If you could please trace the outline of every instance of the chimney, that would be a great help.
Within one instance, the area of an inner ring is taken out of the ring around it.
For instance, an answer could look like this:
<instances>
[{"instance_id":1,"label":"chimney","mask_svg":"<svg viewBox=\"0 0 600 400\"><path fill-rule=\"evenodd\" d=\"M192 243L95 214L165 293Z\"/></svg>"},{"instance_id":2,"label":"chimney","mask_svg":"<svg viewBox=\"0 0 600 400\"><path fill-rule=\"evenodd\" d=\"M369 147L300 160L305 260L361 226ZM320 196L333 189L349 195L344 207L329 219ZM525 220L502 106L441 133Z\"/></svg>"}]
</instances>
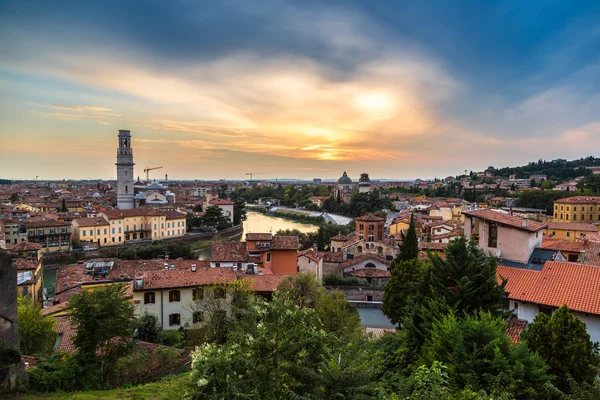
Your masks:
<instances>
[{"instance_id":1,"label":"chimney","mask_svg":"<svg viewBox=\"0 0 600 400\"><path fill-rule=\"evenodd\" d=\"M237 281L239 278L238 269L237 265L235 265L232 267L235 274L235 277Z\"/></svg>"},{"instance_id":2,"label":"chimney","mask_svg":"<svg viewBox=\"0 0 600 400\"><path fill-rule=\"evenodd\" d=\"M191 270L192 272L196 272L196 264L192 264L191 266Z\"/></svg>"},{"instance_id":3,"label":"chimney","mask_svg":"<svg viewBox=\"0 0 600 400\"><path fill-rule=\"evenodd\" d=\"M528 219L523 219L522 222L522 226L526 228L528 227Z\"/></svg>"}]
</instances>

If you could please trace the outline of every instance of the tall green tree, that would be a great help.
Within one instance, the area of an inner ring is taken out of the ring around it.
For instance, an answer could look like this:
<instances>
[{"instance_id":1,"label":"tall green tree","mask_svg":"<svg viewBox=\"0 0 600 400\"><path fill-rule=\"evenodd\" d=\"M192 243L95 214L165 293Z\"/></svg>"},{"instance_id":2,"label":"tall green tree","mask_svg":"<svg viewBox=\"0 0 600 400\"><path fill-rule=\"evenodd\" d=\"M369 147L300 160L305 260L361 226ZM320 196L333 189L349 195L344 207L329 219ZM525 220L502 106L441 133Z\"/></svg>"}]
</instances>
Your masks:
<instances>
[{"instance_id":1,"label":"tall green tree","mask_svg":"<svg viewBox=\"0 0 600 400\"><path fill-rule=\"evenodd\" d=\"M420 364L429 365L438 360L448 367L448 376L453 380L454 386L460 388L471 387L482 389L491 394L510 392L517 399L529 399L541 397L550 378L547 372L548 367L539 355L529 350L525 344L512 344L506 333L506 321L501 317L494 317L490 312L481 312L460 318L451 313L435 322L421 350Z\"/></svg>"},{"instance_id":2,"label":"tall green tree","mask_svg":"<svg viewBox=\"0 0 600 400\"><path fill-rule=\"evenodd\" d=\"M219 230L225 229L231 226L231 223L229 218L223 215L221 208L216 205L213 205L206 208L205 214L202 218L203 225L209 227L213 227Z\"/></svg>"},{"instance_id":3,"label":"tall green tree","mask_svg":"<svg viewBox=\"0 0 600 400\"><path fill-rule=\"evenodd\" d=\"M112 284L92 291L83 291L79 294L74 295L70 300L68 310L74 325L78 329L72 341L77 349L76 357L87 378L99 380L99 384L106 382L111 373L115 361L124 354L126 341L132 337L135 326L133 303L125 297L125 286L121 284Z\"/></svg>"},{"instance_id":4,"label":"tall green tree","mask_svg":"<svg viewBox=\"0 0 600 400\"><path fill-rule=\"evenodd\" d=\"M570 391L569 377L580 383L593 383L596 378L600 364L600 358L598 344L591 341L584 322L572 314L567 306L563 306L554 312L551 317L543 313L538 314L526 332L524 338L529 348L539 353L549 366L552 374L556 376L556 386L564 391Z\"/></svg>"},{"instance_id":5,"label":"tall green tree","mask_svg":"<svg viewBox=\"0 0 600 400\"><path fill-rule=\"evenodd\" d=\"M234 222L233 220L234 225L238 225L240 224L247 219L247 216L245 202L242 198L237 198L239 199L234 200Z\"/></svg>"},{"instance_id":6,"label":"tall green tree","mask_svg":"<svg viewBox=\"0 0 600 400\"><path fill-rule=\"evenodd\" d=\"M52 352L57 336L53 329L55 321L53 318L42 315L42 309L32 301L31 297L19 297L18 302L18 313L20 349L23 354L32 355L40 353L45 354Z\"/></svg>"},{"instance_id":7,"label":"tall green tree","mask_svg":"<svg viewBox=\"0 0 600 400\"><path fill-rule=\"evenodd\" d=\"M495 257L485 255L477 246L474 241L469 241L462 235L450 242L445 252L446 259L434 254L429 255L431 266L429 279L430 295L434 298L440 298L455 310L459 316L480 310L489 311L495 314L503 314L503 306L505 294L506 279L499 283L497 279L497 262Z\"/></svg>"},{"instance_id":8,"label":"tall green tree","mask_svg":"<svg viewBox=\"0 0 600 400\"><path fill-rule=\"evenodd\" d=\"M319 227L317 234L316 243L318 251L324 251L325 249L325 241L324 236L323 227Z\"/></svg>"},{"instance_id":9,"label":"tall green tree","mask_svg":"<svg viewBox=\"0 0 600 400\"><path fill-rule=\"evenodd\" d=\"M414 218L412 214L411 215L410 223L406 235L401 232L402 242L400 248L400 252L396 259L397 264L398 263L418 258L418 241L416 233Z\"/></svg>"},{"instance_id":10,"label":"tall green tree","mask_svg":"<svg viewBox=\"0 0 600 400\"><path fill-rule=\"evenodd\" d=\"M406 261L401 261L394 266L391 270L391 277L384 287L383 302L382 310L394 324L400 322L405 314L405 308L408 300L412 297L418 294L419 290L418 282L423 270L423 263L416 258Z\"/></svg>"},{"instance_id":11,"label":"tall green tree","mask_svg":"<svg viewBox=\"0 0 600 400\"><path fill-rule=\"evenodd\" d=\"M68 212L68 209L66 205L65 199L63 198L62 200L62 204L59 210L61 212Z\"/></svg>"},{"instance_id":12,"label":"tall green tree","mask_svg":"<svg viewBox=\"0 0 600 400\"><path fill-rule=\"evenodd\" d=\"M162 330L160 323L156 314L145 312L144 314L136 318L136 322L138 333L138 339L144 341L152 343L159 343L160 339L160 333Z\"/></svg>"}]
</instances>

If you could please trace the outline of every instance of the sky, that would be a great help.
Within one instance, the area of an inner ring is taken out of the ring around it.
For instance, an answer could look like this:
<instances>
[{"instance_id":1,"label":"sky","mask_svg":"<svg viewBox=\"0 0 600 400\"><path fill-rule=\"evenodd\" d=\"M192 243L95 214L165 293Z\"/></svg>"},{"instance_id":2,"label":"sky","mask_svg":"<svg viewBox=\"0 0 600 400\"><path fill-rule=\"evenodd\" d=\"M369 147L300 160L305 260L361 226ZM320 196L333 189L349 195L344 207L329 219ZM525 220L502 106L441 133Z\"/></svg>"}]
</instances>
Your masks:
<instances>
[{"instance_id":1,"label":"sky","mask_svg":"<svg viewBox=\"0 0 600 400\"><path fill-rule=\"evenodd\" d=\"M495 1L491 0L337 1L288 0L150 1L0 0L0 178L22 179L114 178L118 129L131 129L136 175L142 175L145 166L165 166L154 177L169 175L169 179L245 179L247 172L257 173L256 178L338 178L345 170L354 180L364 171L373 178L404 179L443 177L486 168L519 165L539 159L576 158L598 154L600 139L600 1Z\"/></svg>"}]
</instances>

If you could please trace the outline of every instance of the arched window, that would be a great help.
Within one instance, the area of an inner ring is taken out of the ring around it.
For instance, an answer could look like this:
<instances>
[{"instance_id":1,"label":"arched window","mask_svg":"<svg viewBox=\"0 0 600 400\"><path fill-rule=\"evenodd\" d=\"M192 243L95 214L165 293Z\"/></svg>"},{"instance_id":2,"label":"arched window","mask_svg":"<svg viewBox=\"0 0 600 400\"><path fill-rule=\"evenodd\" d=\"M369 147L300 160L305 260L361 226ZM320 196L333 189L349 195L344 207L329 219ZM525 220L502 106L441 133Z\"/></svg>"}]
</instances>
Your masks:
<instances>
[{"instance_id":1,"label":"arched window","mask_svg":"<svg viewBox=\"0 0 600 400\"><path fill-rule=\"evenodd\" d=\"M382 254L383 253L383 249L380 245L377 250L378 254Z\"/></svg>"},{"instance_id":2,"label":"arched window","mask_svg":"<svg viewBox=\"0 0 600 400\"><path fill-rule=\"evenodd\" d=\"M360 253L362 253L363 249L362 246L358 246L357 248L357 252Z\"/></svg>"},{"instance_id":3,"label":"arched window","mask_svg":"<svg viewBox=\"0 0 600 400\"><path fill-rule=\"evenodd\" d=\"M376 268L376 266L372 263L367 263L365 266L365 268Z\"/></svg>"}]
</instances>

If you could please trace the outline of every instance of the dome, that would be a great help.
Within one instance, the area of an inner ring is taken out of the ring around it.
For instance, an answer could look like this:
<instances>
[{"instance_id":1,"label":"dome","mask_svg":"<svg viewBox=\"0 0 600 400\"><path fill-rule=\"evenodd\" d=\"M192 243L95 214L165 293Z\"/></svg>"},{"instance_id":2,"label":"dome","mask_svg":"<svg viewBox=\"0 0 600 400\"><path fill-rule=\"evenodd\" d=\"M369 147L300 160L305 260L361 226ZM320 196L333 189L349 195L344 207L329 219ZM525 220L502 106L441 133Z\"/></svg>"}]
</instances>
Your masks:
<instances>
[{"instance_id":1,"label":"dome","mask_svg":"<svg viewBox=\"0 0 600 400\"><path fill-rule=\"evenodd\" d=\"M348 177L346 171L344 171L343 176L338 179L338 184L352 185L352 181L351 178Z\"/></svg>"}]
</instances>

